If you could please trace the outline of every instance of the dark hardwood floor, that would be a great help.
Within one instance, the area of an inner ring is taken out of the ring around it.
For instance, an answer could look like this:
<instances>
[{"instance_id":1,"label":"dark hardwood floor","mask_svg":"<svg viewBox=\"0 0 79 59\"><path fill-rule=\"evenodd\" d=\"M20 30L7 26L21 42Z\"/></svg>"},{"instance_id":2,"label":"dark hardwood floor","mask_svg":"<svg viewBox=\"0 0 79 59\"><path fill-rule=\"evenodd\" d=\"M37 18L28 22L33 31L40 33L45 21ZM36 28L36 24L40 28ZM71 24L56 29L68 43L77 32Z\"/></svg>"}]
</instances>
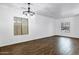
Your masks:
<instances>
[{"instance_id":1,"label":"dark hardwood floor","mask_svg":"<svg viewBox=\"0 0 79 59\"><path fill-rule=\"evenodd\" d=\"M79 39L77 38L73 38L58 36L51 36L53 37L49 37L35 40L21 43L8 46L2 47L0 47L0 55L79 55Z\"/></svg>"}]
</instances>

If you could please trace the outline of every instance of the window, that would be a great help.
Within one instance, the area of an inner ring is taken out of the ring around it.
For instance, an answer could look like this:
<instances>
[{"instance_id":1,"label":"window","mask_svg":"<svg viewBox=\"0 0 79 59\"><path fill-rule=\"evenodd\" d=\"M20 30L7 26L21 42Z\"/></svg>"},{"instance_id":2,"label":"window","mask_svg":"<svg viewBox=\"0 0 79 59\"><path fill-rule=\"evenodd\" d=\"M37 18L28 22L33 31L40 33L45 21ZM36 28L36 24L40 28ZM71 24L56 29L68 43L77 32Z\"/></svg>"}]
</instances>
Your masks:
<instances>
[{"instance_id":1,"label":"window","mask_svg":"<svg viewBox=\"0 0 79 59\"><path fill-rule=\"evenodd\" d=\"M28 19L27 18L15 17L14 18L14 35L23 35L28 34Z\"/></svg>"},{"instance_id":2,"label":"window","mask_svg":"<svg viewBox=\"0 0 79 59\"><path fill-rule=\"evenodd\" d=\"M70 22L62 22L61 25L61 31L68 32L69 34L70 30Z\"/></svg>"}]
</instances>

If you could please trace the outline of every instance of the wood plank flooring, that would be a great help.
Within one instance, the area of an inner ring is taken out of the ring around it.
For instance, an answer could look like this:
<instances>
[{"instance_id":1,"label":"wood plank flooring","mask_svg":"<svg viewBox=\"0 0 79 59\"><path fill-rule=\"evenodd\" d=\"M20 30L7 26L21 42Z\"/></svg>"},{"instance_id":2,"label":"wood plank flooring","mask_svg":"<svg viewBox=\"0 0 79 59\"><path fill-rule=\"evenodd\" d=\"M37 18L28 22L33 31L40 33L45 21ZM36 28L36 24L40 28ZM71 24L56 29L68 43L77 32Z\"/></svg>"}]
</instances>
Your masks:
<instances>
[{"instance_id":1,"label":"wood plank flooring","mask_svg":"<svg viewBox=\"0 0 79 59\"><path fill-rule=\"evenodd\" d=\"M2 47L0 49L0 55L79 55L79 39L77 38L73 38L58 36L52 36L50 37L44 38L30 41L21 43L8 46Z\"/></svg>"}]
</instances>

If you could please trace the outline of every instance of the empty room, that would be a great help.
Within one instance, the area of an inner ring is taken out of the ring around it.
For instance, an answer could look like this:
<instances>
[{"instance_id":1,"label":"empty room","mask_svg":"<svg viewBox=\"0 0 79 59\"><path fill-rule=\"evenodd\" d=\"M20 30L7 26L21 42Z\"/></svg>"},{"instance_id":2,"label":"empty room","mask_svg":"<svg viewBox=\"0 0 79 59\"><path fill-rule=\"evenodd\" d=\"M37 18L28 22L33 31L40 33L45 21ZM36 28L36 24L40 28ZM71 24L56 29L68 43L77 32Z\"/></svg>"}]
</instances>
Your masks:
<instances>
[{"instance_id":1,"label":"empty room","mask_svg":"<svg viewBox=\"0 0 79 59\"><path fill-rule=\"evenodd\" d=\"M0 55L79 55L79 3L0 3Z\"/></svg>"}]
</instances>

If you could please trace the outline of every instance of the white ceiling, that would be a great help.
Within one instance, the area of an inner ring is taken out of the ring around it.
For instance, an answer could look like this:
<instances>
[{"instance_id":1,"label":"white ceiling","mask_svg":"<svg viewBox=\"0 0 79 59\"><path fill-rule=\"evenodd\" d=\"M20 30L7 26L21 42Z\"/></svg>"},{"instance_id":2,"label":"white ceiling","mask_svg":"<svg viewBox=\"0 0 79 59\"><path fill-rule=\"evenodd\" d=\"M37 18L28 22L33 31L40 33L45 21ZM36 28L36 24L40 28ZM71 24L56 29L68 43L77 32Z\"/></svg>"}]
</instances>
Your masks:
<instances>
[{"instance_id":1,"label":"white ceiling","mask_svg":"<svg viewBox=\"0 0 79 59\"><path fill-rule=\"evenodd\" d=\"M79 14L79 4L77 3L31 3L31 9L38 14L45 16L56 18L60 18L64 17L73 16ZM12 8L16 8L24 10L27 10L27 4L25 3L0 3L0 6L11 7Z\"/></svg>"}]
</instances>

